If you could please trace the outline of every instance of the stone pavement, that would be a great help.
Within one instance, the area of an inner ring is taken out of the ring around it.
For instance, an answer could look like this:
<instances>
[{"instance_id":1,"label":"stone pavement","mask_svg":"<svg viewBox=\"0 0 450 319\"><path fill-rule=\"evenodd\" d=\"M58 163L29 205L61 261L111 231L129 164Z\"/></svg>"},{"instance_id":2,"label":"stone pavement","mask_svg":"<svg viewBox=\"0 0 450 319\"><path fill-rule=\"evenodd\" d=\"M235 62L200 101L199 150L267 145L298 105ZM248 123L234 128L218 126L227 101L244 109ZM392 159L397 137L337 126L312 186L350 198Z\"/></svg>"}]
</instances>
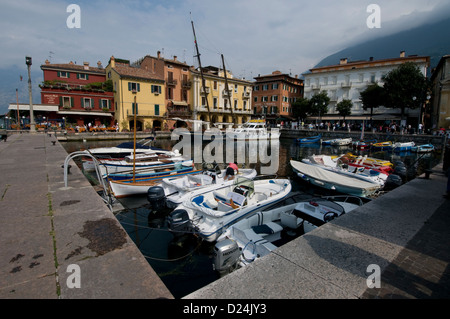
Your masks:
<instances>
[{"instance_id":1,"label":"stone pavement","mask_svg":"<svg viewBox=\"0 0 450 319\"><path fill-rule=\"evenodd\" d=\"M173 299L172 295L153 270L100 197L89 183L73 161L67 187L65 187L62 166L67 155L64 149L53 136L41 133L31 134L11 134L6 141L0 144L0 299L47 299L102 298L111 299L130 298Z\"/></svg>"},{"instance_id":2,"label":"stone pavement","mask_svg":"<svg viewBox=\"0 0 450 319\"><path fill-rule=\"evenodd\" d=\"M429 180L421 176L345 215L277 249L270 254L184 297L184 299L364 299L382 298L431 299L450 298L450 201L443 198L446 189L447 177L443 174L442 164L434 168ZM368 288L373 283L380 283L379 287Z\"/></svg>"}]
</instances>

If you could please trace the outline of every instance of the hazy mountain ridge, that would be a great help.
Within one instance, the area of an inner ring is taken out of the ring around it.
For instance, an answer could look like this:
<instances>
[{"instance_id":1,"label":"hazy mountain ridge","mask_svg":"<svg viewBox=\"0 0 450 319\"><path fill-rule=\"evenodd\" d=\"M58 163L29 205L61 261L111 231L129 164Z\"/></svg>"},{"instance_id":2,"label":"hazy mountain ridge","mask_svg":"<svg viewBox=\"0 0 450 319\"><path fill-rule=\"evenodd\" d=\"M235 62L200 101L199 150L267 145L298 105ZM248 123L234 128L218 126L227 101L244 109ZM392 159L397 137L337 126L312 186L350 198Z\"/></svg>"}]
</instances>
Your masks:
<instances>
[{"instance_id":1,"label":"hazy mountain ridge","mask_svg":"<svg viewBox=\"0 0 450 319\"><path fill-rule=\"evenodd\" d=\"M407 56L409 55L430 56L430 70L437 65L442 56L450 54L450 17L441 21L425 25L405 31L400 32L392 35L379 38L358 44L344 49L325 58L316 65L316 67L339 64L340 58L347 58L351 61L367 60L372 56L375 60L398 57L401 51L405 51Z\"/></svg>"}]
</instances>

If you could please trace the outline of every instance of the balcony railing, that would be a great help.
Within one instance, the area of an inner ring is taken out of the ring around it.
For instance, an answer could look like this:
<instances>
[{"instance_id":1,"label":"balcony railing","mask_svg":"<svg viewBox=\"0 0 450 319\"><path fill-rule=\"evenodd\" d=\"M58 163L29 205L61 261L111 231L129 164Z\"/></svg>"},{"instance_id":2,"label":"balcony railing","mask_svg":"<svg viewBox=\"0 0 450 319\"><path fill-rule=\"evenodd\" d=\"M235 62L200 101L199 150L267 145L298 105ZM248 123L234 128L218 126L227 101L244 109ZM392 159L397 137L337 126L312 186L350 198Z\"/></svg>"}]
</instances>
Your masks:
<instances>
[{"instance_id":1,"label":"balcony railing","mask_svg":"<svg viewBox=\"0 0 450 319\"><path fill-rule=\"evenodd\" d=\"M159 113L161 114L155 114L155 112L154 111L144 110L138 110L136 114L137 117L162 117L162 113L160 111ZM134 116L134 110L127 110L127 116L130 117Z\"/></svg>"},{"instance_id":2,"label":"balcony railing","mask_svg":"<svg viewBox=\"0 0 450 319\"><path fill-rule=\"evenodd\" d=\"M244 99L249 99L251 94L250 92L243 92L242 97Z\"/></svg>"},{"instance_id":3,"label":"balcony railing","mask_svg":"<svg viewBox=\"0 0 450 319\"><path fill-rule=\"evenodd\" d=\"M341 83L341 87L344 88L350 88L352 86L352 82L351 81L348 81Z\"/></svg>"},{"instance_id":4,"label":"balcony railing","mask_svg":"<svg viewBox=\"0 0 450 319\"><path fill-rule=\"evenodd\" d=\"M168 116L171 117L191 117L193 112L187 109L170 109L170 107L167 111Z\"/></svg>"},{"instance_id":5,"label":"balcony railing","mask_svg":"<svg viewBox=\"0 0 450 319\"><path fill-rule=\"evenodd\" d=\"M192 85L192 82L190 81L183 81L182 83L182 87L188 89L190 89Z\"/></svg>"},{"instance_id":6,"label":"balcony railing","mask_svg":"<svg viewBox=\"0 0 450 319\"><path fill-rule=\"evenodd\" d=\"M172 86L176 86L178 82L176 79L168 79L166 80L167 84L167 85Z\"/></svg>"}]
</instances>

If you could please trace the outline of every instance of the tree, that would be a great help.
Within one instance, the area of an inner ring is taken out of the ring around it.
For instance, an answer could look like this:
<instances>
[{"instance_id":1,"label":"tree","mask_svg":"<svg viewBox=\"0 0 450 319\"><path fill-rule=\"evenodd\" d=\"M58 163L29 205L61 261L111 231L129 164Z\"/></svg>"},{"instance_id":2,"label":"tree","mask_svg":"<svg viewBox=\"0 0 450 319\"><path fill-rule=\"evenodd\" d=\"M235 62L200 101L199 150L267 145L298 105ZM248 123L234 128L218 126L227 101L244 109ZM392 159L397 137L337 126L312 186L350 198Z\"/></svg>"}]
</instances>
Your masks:
<instances>
[{"instance_id":1,"label":"tree","mask_svg":"<svg viewBox=\"0 0 450 319\"><path fill-rule=\"evenodd\" d=\"M294 117L302 119L306 119L307 115L311 113L311 106L310 102L311 101L306 98L301 98L294 102L292 106L293 108L293 113Z\"/></svg>"},{"instance_id":2,"label":"tree","mask_svg":"<svg viewBox=\"0 0 450 319\"><path fill-rule=\"evenodd\" d=\"M365 110L370 109L370 112L371 120L372 122L373 113L373 109L381 106L385 104L385 92L383 88L376 83L369 85L365 90L360 93L360 98L362 102L364 111Z\"/></svg>"},{"instance_id":3,"label":"tree","mask_svg":"<svg viewBox=\"0 0 450 319\"><path fill-rule=\"evenodd\" d=\"M343 100L337 104L336 109L339 113L342 117L343 116L345 122L346 115L347 116L351 115L351 110L353 106L353 105L352 101L348 99L345 99Z\"/></svg>"},{"instance_id":4,"label":"tree","mask_svg":"<svg viewBox=\"0 0 450 319\"><path fill-rule=\"evenodd\" d=\"M401 119L404 120L405 110L406 108L415 109L422 106L426 100L427 88L427 80L418 67L413 62L408 62L401 65L387 74L383 79L384 83L385 101L385 107L392 108L401 108Z\"/></svg>"},{"instance_id":5,"label":"tree","mask_svg":"<svg viewBox=\"0 0 450 319\"><path fill-rule=\"evenodd\" d=\"M323 91L318 94L316 94L310 99L311 109L311 114L316 116L318 115L319 117L328 113L328 105L330 101L330 99L328 96L326 91Z\"/></svg>"}]
</instances>

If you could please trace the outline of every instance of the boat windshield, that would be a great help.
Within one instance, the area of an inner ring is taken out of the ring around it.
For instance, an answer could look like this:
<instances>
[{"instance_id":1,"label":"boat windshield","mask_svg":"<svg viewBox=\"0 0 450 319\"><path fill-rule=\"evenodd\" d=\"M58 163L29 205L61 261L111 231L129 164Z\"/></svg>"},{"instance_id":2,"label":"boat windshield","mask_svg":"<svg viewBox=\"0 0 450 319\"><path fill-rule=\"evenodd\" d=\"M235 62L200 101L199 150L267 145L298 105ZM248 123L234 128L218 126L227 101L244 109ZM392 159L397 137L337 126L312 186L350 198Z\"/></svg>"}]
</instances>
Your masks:
<instances>
[{"instance_id":1,"label":"boat windshield","mask_svg":"<svg viewBox=\"0 0 450 319\"><path fill-rule=\"evenodd\" d=\"M337 203L329 200L318 198L314 199L312 199L311 202L313 202L325 207L327 207L336 211L340 213L338 214L341 215L345 213L345 211L343 207Z\"/></svg>"},{"instance_id":2,"label":"boat windshield","mask_svg":"<svg viewBox=\"0 0 450 319\"><path fill-rule=\"evenodd\" d=\"M234 183L234 189L246 189L247 191L245 195L245 196L249 196L253 194L254 192L254 181L250 179L244 177L238 176L240 177L237 177Z\"/></svg>"}]
</instances>

